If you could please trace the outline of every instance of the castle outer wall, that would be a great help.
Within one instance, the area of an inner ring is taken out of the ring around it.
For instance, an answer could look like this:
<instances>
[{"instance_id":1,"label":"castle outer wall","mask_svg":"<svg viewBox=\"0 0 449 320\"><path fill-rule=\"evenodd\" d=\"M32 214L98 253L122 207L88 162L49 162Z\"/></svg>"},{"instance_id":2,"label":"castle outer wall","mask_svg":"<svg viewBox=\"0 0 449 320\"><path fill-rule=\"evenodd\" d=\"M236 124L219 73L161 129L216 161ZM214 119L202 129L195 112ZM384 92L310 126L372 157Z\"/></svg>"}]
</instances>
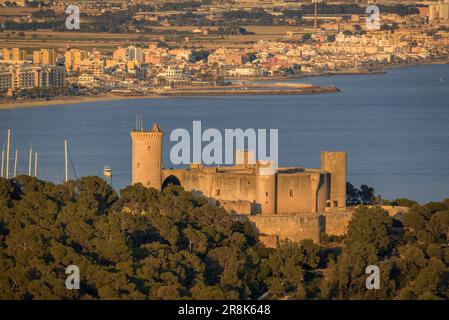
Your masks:
<instances>
[{"instance_id":1,"label":"castle outer wall","mask_svg":"<svg viewBox=\"0 0 449 320\"><path fill-rule=\"evenodd\" d=\"M258 175L256 167L251 168L219 167L204 167L200 165L193 165L188 169L162 169L162 181L176 179L185 190L196 192L207 197L217 199L229 211L242 214L311 213L324 212L330 193L330 177L329 173L318 170L299 168L286 168L278 169L278 173L272 176ZM241 210L235 210L236 206Z\"/></svg>"},{"instance_id":2,"label":"castle outer wall","mask_svg":"<svg viewBox=\"0 0 449 320\"><path fill-rule=\"evenodd\" d=\"M347 156L346 152L335 152L325 151L321 153L321 167L317 169L294 167L278 168L270 173L264 171L267 165L257 160L254 165L246 161L253 156L246 151L236 154L236 159L247 159L242 163L238 162L236 166L206 167L200 164L191 164L189 169L164 169L162 165L163 132L159 126L155 124L151 131L132 131L132 184L140 183L145 186L161 190L170 184L178 184L186 190L217 200L228 212L244 216L252 222L262 237L288 238L296 242L308 238L318 242L322 232L332 235L341 235L345 233L352 214L346 211L346 176Z\"/></svg>"}]
</instances>

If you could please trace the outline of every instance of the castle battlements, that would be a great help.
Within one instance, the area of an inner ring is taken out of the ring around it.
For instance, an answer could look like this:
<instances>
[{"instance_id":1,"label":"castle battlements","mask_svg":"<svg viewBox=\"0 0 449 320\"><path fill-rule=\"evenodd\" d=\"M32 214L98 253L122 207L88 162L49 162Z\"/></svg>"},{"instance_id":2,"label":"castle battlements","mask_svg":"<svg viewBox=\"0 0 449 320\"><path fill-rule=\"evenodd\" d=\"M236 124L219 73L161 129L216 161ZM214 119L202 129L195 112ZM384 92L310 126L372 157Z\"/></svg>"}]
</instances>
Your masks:
<instances>
[{"instance_id":1,"label":"castle battlements","mask_svg":"<svg viewBox=\"0 0 449 320\"><path fill-rule=\"evenodd\" d=\"M293 221L297 228L301 228L301 221L308 218L308 226L312 225L318 228L312 232L301 233L297 230L289 234L319 234L322 227L318 220L321 215L325 216L333 214L344 215L346 207L346 190L347 156L346 152L322 151L321 156L321 168L285 167L273 169L274 163L259 161L254 161L253 152L243 151L236 151L236 164L232 166L205 166L199 163L191 163L188 169L167 169L162 167L163 133L161 128L155 124L151 131L132 131L132 184L140 183L147 187L151 187L161 190L171 184L180 185L186 190L195 192L216 200L229 212L247 216L255 223L271 232L275 224L280 227L284 224L272 223L272 219L277 216L284 222ZM286 233L278 232L274 234L280 235ZM304 216L302 220L294 218ZM348 221L343 218L337 221ZM341 231L340 227L332 228Z\"/></svg>"}]
</instances>

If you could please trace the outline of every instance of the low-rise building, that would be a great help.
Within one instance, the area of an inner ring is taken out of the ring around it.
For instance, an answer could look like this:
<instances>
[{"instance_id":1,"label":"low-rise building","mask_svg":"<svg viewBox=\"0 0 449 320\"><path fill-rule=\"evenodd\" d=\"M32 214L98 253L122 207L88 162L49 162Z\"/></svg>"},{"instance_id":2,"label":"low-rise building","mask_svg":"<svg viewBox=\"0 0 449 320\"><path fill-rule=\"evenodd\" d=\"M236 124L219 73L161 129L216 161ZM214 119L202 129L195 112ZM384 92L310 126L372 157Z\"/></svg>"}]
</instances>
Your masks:
<instances>
[{"instance_id":1,"label":"low-rise building","mask_svg":"<svg viewBox=\"0 0 449 320\"><path fill-rule=\"evenodd\" d=\"M236 67L229 69L226 71L226 75L230 77L253 77L262 76L262 71L258 68L250 66L251 67Z\"/></svg>"}]
</instances>

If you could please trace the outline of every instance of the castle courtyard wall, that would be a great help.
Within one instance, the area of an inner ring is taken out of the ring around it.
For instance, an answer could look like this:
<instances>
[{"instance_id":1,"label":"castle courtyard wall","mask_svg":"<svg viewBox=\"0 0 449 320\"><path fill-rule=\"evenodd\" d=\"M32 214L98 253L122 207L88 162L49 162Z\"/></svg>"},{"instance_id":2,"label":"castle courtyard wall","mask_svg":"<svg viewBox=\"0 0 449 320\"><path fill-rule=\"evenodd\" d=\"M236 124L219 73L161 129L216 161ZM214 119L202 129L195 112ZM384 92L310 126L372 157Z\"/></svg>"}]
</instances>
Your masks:
<instances>
[{"instance_id":1,"label":"castle courtyard wall","mask_svg":"<svg viewBox=\"0 0 449 320\"><path fill-rule=\"evenodd\" d=\"M244 210L237 213L251 214L260 213L261 201L264 200L257 197L257 175L249 170L236 170L220 171L216 168L205 168L203 169L168 169L162 170L162 181L171 176L176 177L184 189L190 191L195 191L205 196L219 200L226 200L225 208L228 208L235 212L239 206ZM275 210L266 214L282 213L310 213L323 212L330 192L330 177L328 173L313 172L279 173L273 180L275 186ZM251 203L251 206L246 205L240 206L242 201ZM232 201L238 202L233 206ZM247 208L251 208L249 212Z\"/></svg>"},{"instance_id":2,"label":"castle courtyard wall","mask_svg":"<svg viewBox=\"0 0 449 320\"><path fill-rule=\"evenodd\" d=\"M327 213L322 215L323 219L322 221L323 225L323 229L326 234L330 235L341 236L346 234L348 229L349 223L353 216L352 212L336 212L334 213Z\"/></svg>"},{"instance_id":3,"label":"castle courtyard wall","mask_svg":"<svg viewBox=\"0 0 449 320\"><path fill-rule=\"evenodd\" d=\"M267 247L275 247L274 243L278 241L286 238L296 242L306 239L310 239L319 244L321 232L324 232L329 235L340 236L347 234L348 226L353 214L350 210L344 212L329 212L321 214L307 213L309 214L298 214L258 215L252 215L247 217L259 233L259 238Z\"/></svg>"},{"instance_id":4,"label":"castle courtyard wall","mask_svg":"<svg viewBox=\"0 0 449 320\"><path fill-rule=\"evenodd\" d=\"M315 214L297 215L299 214L286 214L282 215L254 215L248 217L249 221L253 223L261 236L276 236L280 239L288 238L289 239L296 242L305 239L311 239L318 243L320 240L319 236L320 234L320 227L319 216Z\"/></svg>"}]
</instances>

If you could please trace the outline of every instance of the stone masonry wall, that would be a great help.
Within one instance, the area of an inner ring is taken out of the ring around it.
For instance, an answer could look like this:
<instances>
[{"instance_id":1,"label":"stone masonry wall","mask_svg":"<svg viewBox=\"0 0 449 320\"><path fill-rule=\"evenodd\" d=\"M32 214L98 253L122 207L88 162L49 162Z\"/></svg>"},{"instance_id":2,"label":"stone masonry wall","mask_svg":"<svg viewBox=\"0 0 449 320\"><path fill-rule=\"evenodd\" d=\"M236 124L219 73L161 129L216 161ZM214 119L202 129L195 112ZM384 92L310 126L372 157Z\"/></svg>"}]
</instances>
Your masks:
<instances>
[{"instance_id":1,"label":"stone masonry wall","mask_svg":"<svg viewBox=\"0 0 449 320\"><path fill-rule=\"evenodd\" d=\"M254 224L260 235L269 236L276 235L280 239L288 238L289 239L296 242L305 239L311 239L316 242L319 242L320 227L319 222L319 216L314 214L300 215L294 214L292 215L258 215L248 216L248 219Z\"/></svg>"}]
</instances>

